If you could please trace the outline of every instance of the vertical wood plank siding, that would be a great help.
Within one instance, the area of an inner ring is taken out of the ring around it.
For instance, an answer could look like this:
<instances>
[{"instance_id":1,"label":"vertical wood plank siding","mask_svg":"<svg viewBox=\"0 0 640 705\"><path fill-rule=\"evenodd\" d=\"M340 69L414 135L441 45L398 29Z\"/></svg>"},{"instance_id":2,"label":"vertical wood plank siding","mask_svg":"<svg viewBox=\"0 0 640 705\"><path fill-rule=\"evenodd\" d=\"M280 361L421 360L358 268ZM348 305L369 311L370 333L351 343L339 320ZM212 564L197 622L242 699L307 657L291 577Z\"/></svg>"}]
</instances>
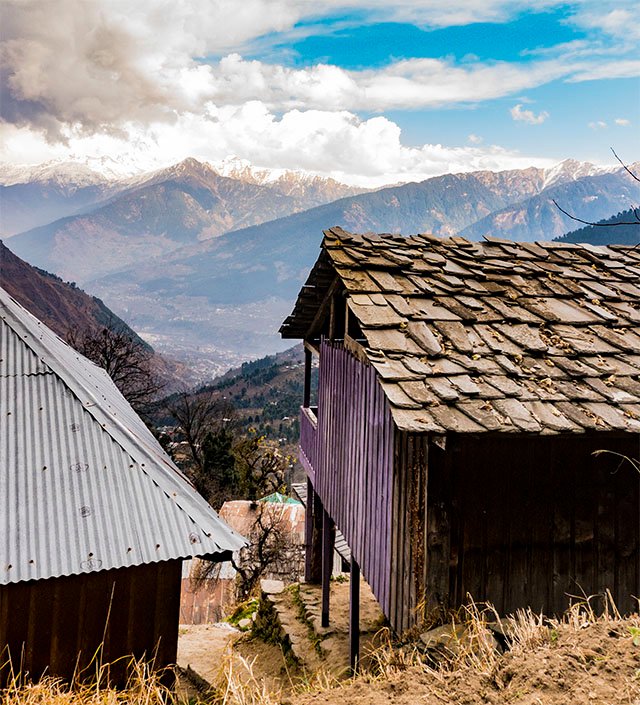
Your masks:
<instances>
[{"instance_id":1,"label":"vertical wood plank siding","mask_svg":"<svg viewBox=\"0 0 640 705\"><path fill-rule=\"evenodd\" d=\"M321 345L318 411L318 443L316 450L314 487L321 497L325 507L345 537L354 557L385 613L389 615L390 540L394 426L388 404L373 368L360 362L338 344L325 342Z\"/></svg>"},{"instance_id":2,"label":"vertical wood plank siding","mask_svg":"<svg viewBox=\"0 0 640 705\"><path fill-rule=\"evenodd\" d=\"M475 600L492 602L503 615L525 606L550 614L560 614L569 606L570 596L598 595L609 589L622 612L638 609L634 596L640 594L640 476L631 464L612 454L593 455L602 448L634 459L640 457L639 436L631 434L587 434L569 437L511 436L447 436L445 450L429 442L424 435L399 433L396 445L396 466L394 476L394 529L392 540L391 622L400 631L413 623L416 607L425 597L428 608L458 607L470 594Z\"/></svg>"},{"instance_id":3,"label":"vertical wood plank siding","mask_svg":"<svg viewBox=\"0 0 640 705\"><path fill-rule=\"evenodd\" d=\"M303 406L300 410L300 440L299 444L300 448L299 459L312 483L315 477L317 438L317 421L315 415L312 410Z\"/></svg>"},{"instance_id":4,"label":"vertical wood plank siding","mask_svg":"<svg viewBox=\"0 0 640 705\"><path fill-rule=\"evenodd\" d=\"M102 643L101 662L105 664L122 660L111 667L110 678L115 685L125 685L128 656L153 660L155 668L160 669L176 661L180 599L181 561L177 560L79 575L22 582L0 586L0 687L10 675L6 662L10 655L15 672L28 672L35 680L45 672L68 680L85 669L85 677L95 676L96 666L91 661Z\"/></svg>"}]
</instances>

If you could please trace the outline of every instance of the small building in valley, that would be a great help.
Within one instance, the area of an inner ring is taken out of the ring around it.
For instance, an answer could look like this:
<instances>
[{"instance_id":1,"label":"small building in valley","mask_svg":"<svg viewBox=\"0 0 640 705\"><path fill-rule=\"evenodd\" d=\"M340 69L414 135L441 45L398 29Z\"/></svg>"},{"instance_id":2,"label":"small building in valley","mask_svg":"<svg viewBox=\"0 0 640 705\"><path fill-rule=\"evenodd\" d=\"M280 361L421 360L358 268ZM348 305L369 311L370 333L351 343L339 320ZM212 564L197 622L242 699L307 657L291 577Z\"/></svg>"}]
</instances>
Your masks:
<instances>
[{"instance_id":1,"label":"small building in valley","mask_svg":"<svg viewBox=\"0 0 640 705\"><path fill-rule=\"evenodd\" d=\"M165 453L104 371L82 357L0 288L0 683L17 671L37 679L44 673L65 678L94 674L98 665L112 663L109 680L120 684L126 676L127 657L147 658L159 669L176 661L182 559L199 556L222 561L244 544L244 539L222 522Z\"/></svg>"},{"instance_id":2,"label":"small building in valley","mask_svg":"<svg viewBox=\"0 0 640 705\"><path fill-rule=\"evenodd\" d=\"M640 595L640 474L626 458L639 459L640 446L640 249L553 243L516 243L490 238L481 243L430 236L355 235L336 228L326 231L320 255L280 333L286 338L304 340L308 365L301 418L300 459L308 474L308 492L318 507L307 524L310 567L330 546L335 523L351 548L353 570L361 569L392 626L398 633L415 623L419 609L442 610L460 605L467 597L492 602L501 614L526 606L549 614L563 612L572 596L584 597L610 590L620 610L638 609L634 596ZM317 407L310 407L311 355L320 355Z\"/></svg>"}]
</instances>

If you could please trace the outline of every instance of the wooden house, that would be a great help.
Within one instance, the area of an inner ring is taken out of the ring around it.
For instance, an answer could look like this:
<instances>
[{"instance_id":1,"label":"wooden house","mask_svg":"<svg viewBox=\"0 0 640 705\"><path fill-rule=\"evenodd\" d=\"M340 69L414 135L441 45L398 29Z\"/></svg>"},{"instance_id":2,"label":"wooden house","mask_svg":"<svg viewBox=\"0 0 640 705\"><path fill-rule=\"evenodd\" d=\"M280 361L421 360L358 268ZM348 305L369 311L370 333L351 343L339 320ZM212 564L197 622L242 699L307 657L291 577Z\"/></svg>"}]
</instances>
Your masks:
<instances>
[{"instance_id":1,"label":"wooden house","mask_svg":"<svg viewBox=\"0 0 640 705\"><path fill-rule=\"evenodd\" d=\"M0 684L16 672L36 678L45 673L65 678L94 675L99 664L116 662L108 676L113 683L123 683L129 656L151 660L158 669L176 661L182 559L200 556L222 561L245 542L221 520L174 465L104 371L73 350L0 288Z\"/></svg>"},{"instance_id":2,"label":"wooden house","mask_svg":"<svg viewBox=\"0 0 640 705\"><path fill-rule=\"evenodd\" d=\"M430 236L352 235L336 227L326 232L320 255L280 333L286 338L304 339L307 361L305 397L301 415L300 455L317 510L308 523L309 568L330 544L334 523L342 531L352 551L355 570L361 569L395 631L402 631L416 622L418 606L437 610L462 604L468 594L478 601L491 601L502 614L526 606L549 613L562 613L572 596L584 597L610 589L621 611L636 609L640 586L640 475L625 458L639 459L640 433L640 249L552 243L516 243L490 238L481 243ZM320 361L317 407L310 408L310 359L316 353Z\"/></svg>"}]
</instances>

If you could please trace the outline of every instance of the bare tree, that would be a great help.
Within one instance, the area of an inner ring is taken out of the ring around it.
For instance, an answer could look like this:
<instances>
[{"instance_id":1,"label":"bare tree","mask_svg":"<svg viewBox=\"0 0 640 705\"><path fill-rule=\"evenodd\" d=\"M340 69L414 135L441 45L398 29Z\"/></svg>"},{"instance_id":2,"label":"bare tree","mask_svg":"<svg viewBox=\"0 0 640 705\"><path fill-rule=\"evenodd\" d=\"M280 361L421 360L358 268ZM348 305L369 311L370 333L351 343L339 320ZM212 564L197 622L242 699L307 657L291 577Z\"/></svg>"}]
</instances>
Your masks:
<instances>
[{"instance_id":1,"label":"bare tree","mask_svg":"<svg viewBox=\"0 0 640 705\"><path fill-rule=\"evenodd\" d=\"M285 472L291 459L283 454L276 443L254 433L249 437L241 439L234 447L233 451L238 470L240 489L243 498L254 501L260 497L278 491L282 491L284 487Z\"/></svg>"},{"instance_id":2,"label":"bare tree","mask_svg":"<svg viewBox=\"0 0 640 705\"><path fill-rule=\"evenodd\" d=\"M167 410L176 421L180 428L188 445L190 453L190 459L195 469L201 472L205 469L206 447L205 442L208 436L217 434L224 429L231 431L235 430L236 415L233 405L224 399L220 399L210 390L195 392L184 390L169 398L167 405Z\"/></svg>"},{"instance_id":3,"label":"bare tree","mask_svg":"<svg viewBox=\"0 0 640 705\"><path fill-rule=\"evenodd\" d=\"M264 575L285 576L289 578L297 575L301 561L301 550L294 531L291 526L285 510L286 505L266 502L256 502L251 504L252 526L249 532L244 533L250 544L232 556L231 563L236 573L236 600L243 601L249 598ZM220 564L207 561L199 561L192 575L192 585L195 590L206 584L219 579Z\"/></svg>"},{"instance_id":4,"label":"bare tree","mask_svg":"<svg viewBox=\"0 0 640 705\"><path fill-rule=\"evenodd\" d=\"M136 411L142 415L146 415L164 385L153 371L152 362L152 351L139 339L135 338L129 330L110 320L104 327L83 332L73 329L67 334L67 342L73 347L107 372L123 395Z\"/></svg>"}]
</instances>

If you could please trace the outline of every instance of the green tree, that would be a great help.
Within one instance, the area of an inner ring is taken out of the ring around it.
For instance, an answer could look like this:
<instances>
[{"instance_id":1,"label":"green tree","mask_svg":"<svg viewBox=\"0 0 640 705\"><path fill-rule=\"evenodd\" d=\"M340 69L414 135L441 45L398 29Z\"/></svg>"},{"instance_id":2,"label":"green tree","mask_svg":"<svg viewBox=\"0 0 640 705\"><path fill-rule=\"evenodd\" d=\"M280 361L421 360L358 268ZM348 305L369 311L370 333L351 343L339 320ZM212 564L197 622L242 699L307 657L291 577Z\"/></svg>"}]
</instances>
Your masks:
<instances>
[{"instance_id":1,"label":"green tree","mask_svg":"<svg viewBox=\"0 0 640 705\"><path fill-rule=\"evenodd\" d=\"M202 447L203 464L201 470L196 473L195 485L198 490L215 508L219 508L226 500L239 497L240 482L239 474L236 468L236 461L233 450L235 438L233 432L227 428L220 428L207 434Z\"/></svg>"}]
</instances>

